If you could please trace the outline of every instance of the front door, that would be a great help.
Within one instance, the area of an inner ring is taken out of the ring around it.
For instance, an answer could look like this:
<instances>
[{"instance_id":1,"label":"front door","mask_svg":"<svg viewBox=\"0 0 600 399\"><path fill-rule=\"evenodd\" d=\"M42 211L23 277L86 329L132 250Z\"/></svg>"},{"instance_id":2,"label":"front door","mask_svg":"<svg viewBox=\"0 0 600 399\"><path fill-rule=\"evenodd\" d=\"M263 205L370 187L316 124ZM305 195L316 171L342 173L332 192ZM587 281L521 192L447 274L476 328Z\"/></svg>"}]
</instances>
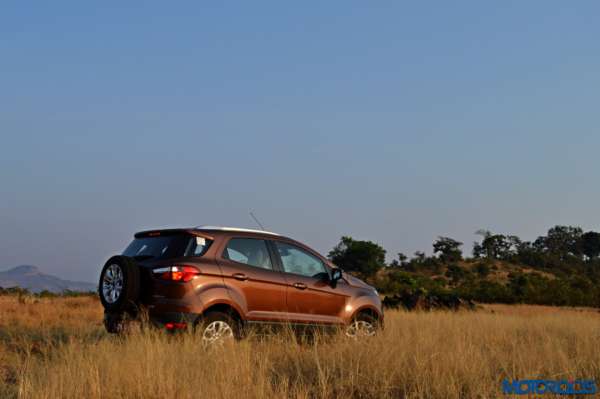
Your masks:
<instances>
[{"instance_id":1,"label":"front door","mask_svg":"<svg viewBox=\"0 0 600 399\"><path fill-rule=\"evenodd\" d=\"M342 323L341 315L348 297L340 289L333 288L329 281L329 271L322 260L304 249L292 244L281 241L273 241L278 256L280 260L287 284L286 290L287 296L287 309L289 313L289 319L294 322L320 323L333 324Z\"/></svg>"},{"instance_id":2,"label":"front door","mask_svg":"<svg viewBox=\"0 0 600 399\"><path fill-rule=\"evenodd\" d=\"M239 304L244 308L245 316L248 320L257 321L280 321L285 319L286 311L286 281L282 273L276 269L266 241L259 239L243 237L232 237L227 243L217 259L230 294L234 302Z\"/></svg>"}]
</instances>

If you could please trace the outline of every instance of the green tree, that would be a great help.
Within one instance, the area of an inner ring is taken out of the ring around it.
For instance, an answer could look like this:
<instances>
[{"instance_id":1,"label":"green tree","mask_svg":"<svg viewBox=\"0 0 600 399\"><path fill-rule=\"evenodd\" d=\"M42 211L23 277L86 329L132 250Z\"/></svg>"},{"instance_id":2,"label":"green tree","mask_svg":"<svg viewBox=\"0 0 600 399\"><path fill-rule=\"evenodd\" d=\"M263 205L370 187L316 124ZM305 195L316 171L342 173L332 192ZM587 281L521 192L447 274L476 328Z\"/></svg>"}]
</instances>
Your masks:
<instances>
[{"instance_id":1,"label":"green tree","mask_svg":"<svg viewBox=\"0 0 600 399\"><path fill-rule=\"evenodd\" d=\"M481 243L474 243L473 250L473 256L476 258L485 257L489 259L494 259L509 260L517 253L519 245L521 244L521 240L515 236L508 236L500 234L494 234L486 230L480 230L475 233L484 237Z\"/></svg>"},{"instance_id":2,"label":"green tree","mask_svg":"<svg viewBox=\"0 0 600 399\"><path fill-rule=\"evenodd\" d=\"M426 256L424 252L420 251L416 251L414 254L414 256L413 261L418 264L422 264L425 263L426 259Z\"/></svg>"},{"instance_id":3,"label":"green tree","mask_svg":"<svg viewBox=\"0 0 600 399\"><path fill-rule=\"evenodd\" d=\"M334 249L329 252L328 256L331 261L346 271L351 271L359 273L362 277L368 277L372 276L385 265L385 249L379 245L370 241L364 241L356 240L345 235Z\"/></svg>"},{"instance_id":4,"label":"green tree","mask_svg":"<svg viewBox=\"0 0 600 399\"><path fill-rule=\"evenodd\" d=\"M401 253L398 253L398 259L393 259L389 266L393 268L406 267L408 258L405 254Z\"/></svg>"},{"instance_id":5,"label":"green tree","mask_svg":"<svg viewBox=\"0 0 600 399\"><path fill-rule=\"evenodd\" d=\"M600 233L592 231L589 231L581 236L581 242L580 246L583 253L589 260L594 260L600 256Z\"/></svg>"},{"instance_id":6,"label":"green tree","mask_svg":"<svg viewBox=\"0 0 600 399\"><path fill-rule=\"evenodd\" d=\"M439 237L433 244L434 253L439 254L440 259L444 262L454 262L462 260L462 252L459 248L464 244L449 237Z\"/></svg>"},{"instance_id":7,"label":"green tree","mask_svg":"<svg viewBox=\"0 0 600 399\"><path fill-rule=\"evenodd\" d=\"M580 242L583 232L580 227L566 226L555 226L548 231L547 236L539 237L533 244L536 249L554 256L562 260L566 259L569 255L580 256L581 254Z\"/></svg>"}]
</instances>

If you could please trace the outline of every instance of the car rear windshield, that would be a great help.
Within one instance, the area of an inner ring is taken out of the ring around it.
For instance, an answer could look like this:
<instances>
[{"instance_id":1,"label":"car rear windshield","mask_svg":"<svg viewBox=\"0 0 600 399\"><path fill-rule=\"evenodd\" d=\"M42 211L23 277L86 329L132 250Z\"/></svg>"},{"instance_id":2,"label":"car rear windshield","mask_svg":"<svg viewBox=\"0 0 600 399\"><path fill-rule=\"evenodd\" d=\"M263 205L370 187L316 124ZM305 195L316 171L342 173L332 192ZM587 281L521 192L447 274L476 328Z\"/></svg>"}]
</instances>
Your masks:
<instances>
[{"instance_id":1,"label":"car rear windshield","mask_svg":"<svg viewBox=\"0 0 600 399\"><path fill-rule=\"evenodd\" d=\"M122 255L132 257L138 260L159 259L163 259L194 256L198 257L204 254L212 242L211 240L187 234L178 234L176 235L170 235L135 238L124 251Z\"/></svg>"}]
</instances>

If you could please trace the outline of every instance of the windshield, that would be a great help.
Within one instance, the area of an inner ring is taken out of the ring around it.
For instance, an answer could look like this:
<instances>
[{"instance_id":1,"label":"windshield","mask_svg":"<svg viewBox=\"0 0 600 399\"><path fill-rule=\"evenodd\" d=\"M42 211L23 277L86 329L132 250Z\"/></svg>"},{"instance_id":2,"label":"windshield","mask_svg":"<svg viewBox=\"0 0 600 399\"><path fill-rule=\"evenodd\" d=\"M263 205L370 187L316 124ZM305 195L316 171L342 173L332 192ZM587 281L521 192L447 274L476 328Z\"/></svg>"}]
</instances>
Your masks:
<instances>
[{"instance_id":1,"label":"windshield","mask_svg":"<svg viewBox=\"0 0 600 399\"><path fill-rule=\"evenodd\" d=\"M198 257L204 254L212 242L212 241L204 238L183 234L173 235L164 236L135 238L124 251L122 255L132 257L138 260L155 259L164 259L180 257L194 256Z\"/></svg>"}]
</instances>

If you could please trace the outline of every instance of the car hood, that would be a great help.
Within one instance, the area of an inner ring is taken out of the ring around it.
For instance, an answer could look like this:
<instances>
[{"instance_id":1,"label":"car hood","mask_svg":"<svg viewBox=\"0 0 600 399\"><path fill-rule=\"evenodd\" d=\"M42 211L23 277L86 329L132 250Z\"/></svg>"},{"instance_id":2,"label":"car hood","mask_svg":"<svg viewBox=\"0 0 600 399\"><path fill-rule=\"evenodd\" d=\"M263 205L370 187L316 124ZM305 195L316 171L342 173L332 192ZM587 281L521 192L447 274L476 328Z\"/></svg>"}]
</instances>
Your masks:
<instances>
[{"instance_id":1,"label":"car hood","mask_svg":"<svg viewBox=\"0 0 600 399\"><path fill-rule=\"evenodd\" d=\"M343 275L344 279L348 282L348 284L354 287L370 289L375 289L360 279L349 274L343 271Z\"/></svg>"}]
</instances>

